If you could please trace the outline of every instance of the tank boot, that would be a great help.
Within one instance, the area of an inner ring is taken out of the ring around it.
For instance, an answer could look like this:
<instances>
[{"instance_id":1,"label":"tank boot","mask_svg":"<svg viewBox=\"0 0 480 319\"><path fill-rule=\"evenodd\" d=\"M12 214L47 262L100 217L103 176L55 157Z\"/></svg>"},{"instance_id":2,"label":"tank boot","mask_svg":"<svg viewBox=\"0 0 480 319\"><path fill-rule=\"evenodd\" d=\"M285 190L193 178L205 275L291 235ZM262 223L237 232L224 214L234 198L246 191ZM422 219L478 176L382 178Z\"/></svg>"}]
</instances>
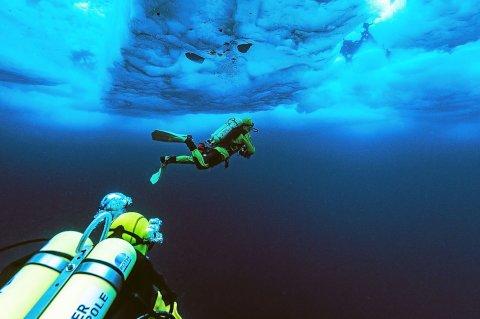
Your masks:
<instances>
[{"instance_id":1,"label":"tank boot","mask_svg":"<svg viewBox=\"0 0 480 319\"><path fill-rule=\"evenodd\" d=\"M164 167L171 163L175 163L176 161L176 157L174 156L161 156L160 158L161 166Z\"/></svg>"}]
</instances>

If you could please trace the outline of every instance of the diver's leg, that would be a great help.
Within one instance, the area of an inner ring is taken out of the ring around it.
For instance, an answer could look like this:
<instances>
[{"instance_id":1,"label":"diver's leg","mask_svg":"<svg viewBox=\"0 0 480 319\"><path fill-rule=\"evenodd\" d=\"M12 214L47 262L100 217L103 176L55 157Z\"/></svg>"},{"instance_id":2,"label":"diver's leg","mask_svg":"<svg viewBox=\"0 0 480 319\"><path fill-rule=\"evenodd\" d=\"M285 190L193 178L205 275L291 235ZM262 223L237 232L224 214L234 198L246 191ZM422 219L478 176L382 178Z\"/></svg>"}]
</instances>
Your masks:
<instances>
[{"instance_id":1,"label":"diver's leg","mask_svg":"<svg viewBox=\"0 0 480 319\"><path fill-rule=\"evenodd\" d=\"M160 159L162 165L175 164L195 164L194 160L193 160L192 156L185 155L182 155L178 156L162 156Z\"/></svg>"},{"instance_id":2,"label":"diver's leg","mask_svg":"<svg viewBox=\"0 0 480 319\"><path fill-rule=\"evenodd\" d=\"M205 162L202 153L200 152L195 144L191 135L188 135L185 141L185 143L190 151L192 155L191 158L198 169L202 170L205 169L209 168L208 164L206 163Z\"/></svg>"},{"instance_id":3,"label":"diver's leg","mask_svg":"<svg viewBox=\"0 0 480 319\"><path fill-rule=\"evenodd\" d=\"M160 159L161 164L159 170L151 176L150 181L152 184L156 184L161 177L163 172L169 164L195 164L197 163L193 160L192 156L182 155L180 156L161 156Z\"/></svg>"},{"instance_id":4,"label":"diver's leg","mask_svg":"<svg viewBox=\"0 0 480 319\"><path fill-rule=\"evenodd\" d=\"M167 157L167 159L162 162L162 165L173 164L173 163L178 164L193 164L199 169L207 169L209 166L204 162L203 157L199 151L200 150L196 149L192 151L192 156L185 155L177 156L173 156Z\"/></svg>"},{"instance_id":5,"label":"diver's leg","mask_svg":"<svg viewBox=\"0 0 480 319\"><path fill-rule=\"evenodd\" d=\"M197 168L201 170L209 168L209 166L205 161L203 156L198 149L194 149L193 151L192 149L192 155L193 161L194 161Z\"/></svg>"},{"instance_id":6,"label":"diver's leg","mask_svg":"<svg viewBox=\"0 0 480 319\"><path fill-rule=\"evenodd\" d=\"M216 150L214 149L212 149L206 156L204 160L207 164L209 167L213 167L226 160L225 156Z\"/></svg>"},{"instance_id":7,"label":"diver's leg","mask_svg":"<svg viewBox=\"0 0 480 319\"><path fill-rule=\"evenodd\" d=\"M175 159L176 162L174 163L181 164L195 164L195 162L192 156L184 155L180 155L182 156L176 156Z\"/></svg>"},{"instance_id":8,"label":"diver's leg","mask_svg":"<svg viewBox=\"0 0 480 319\"><path fill-rule=\"evenodd\" d=\"M197 147L195 144L191 135L188 135L186 139L185 138L185 143L190 151L193 151L198 148Z\"/></svg>"}]
</instances>

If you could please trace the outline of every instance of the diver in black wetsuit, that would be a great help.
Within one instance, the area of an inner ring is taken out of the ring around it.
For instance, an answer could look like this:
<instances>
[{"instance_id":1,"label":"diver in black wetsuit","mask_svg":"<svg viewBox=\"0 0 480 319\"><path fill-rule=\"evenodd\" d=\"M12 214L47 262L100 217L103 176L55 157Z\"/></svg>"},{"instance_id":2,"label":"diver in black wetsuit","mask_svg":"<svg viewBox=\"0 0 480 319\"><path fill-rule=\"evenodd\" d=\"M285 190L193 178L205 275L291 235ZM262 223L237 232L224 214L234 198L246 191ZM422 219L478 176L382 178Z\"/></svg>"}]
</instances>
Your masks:
<instances>
[{"instance_id":1,"label":"diver in black wetsuit","mask_svg":"<svg viewBox=\"0 0 480 319\"><path fill-rule=\"evenodd\" d=\"M108 237L120 238L128 242L135 248L136 256L136 261L122 288L104 318L109 319L134 319L138 318L165 319L181 319L177 309L176 296L167 285L163 276L156 271L146 254L155 244L164 241L160 229L161 221L157 218L147 220L143 215L133 212L125 213L125 207L131 203L131 199L120 193L113 193L106 196L101 204L102 209L97 214L91 225L95 225L94 222L103 216L109 214L114 219L109 228L104 229L106 237L108 230ZM35 251L25 256L20 258L6 266L0 273L0 288L4 287L11 278L17 278L12 276L28 263L32 256L36 255L39 251ZM67 260L71 259L70 253L59 251L53 250L43 250L43 252L49 252L49 256L59 256ZM37 239L17 243L0 249L0 252L29 243L45 241L49 239ZM45 268L53 267L57 264L47 263L51 258L39 264L50 266ZM61 269L53 268L60 273ZM101 263L100 259L95 261ZM64 270L69 268L65 266Z\"/></svg>"},{"instance_id":2,"label":"diver in black wetsuit","mask_svg":"<svg viewBox=\"0 0 480 319\"><path fill-rule=\"evenodd\" d=\"M225 163L225 167L228 167L229 158L236 153L246 158L250 158L255 152L255 147L252 142L250 131L255 130L253 121L249 118L245 118L240 122L238 127L233 128L226 136L213 147L206 147L204 143L195 144L191 136L187 136L185 142L192 155L166 156L162 156L160 160L163 168L169 164L193 164L200 170L211 168L223 162Z\"/></svg>"},{"instance_id":3,"label":"diver in black wetsuit","mask_svg":"<svg viewBox=\"0 0 480 319\"><path fill-rule=\"evenodd\" d=\"M167 285L163 276L155 270L152 264L146 255L148 251L152 248L155 242L161 242L161 235L155 225L160 225L160 221L156 219L147 220L143 215L133 212L129 212L121 215L112 223L109 233L109 237L121 238L131 243L136 250L137 256L137 260L124 286L115 300L105 319L128 319L141 317L145 314L145 318L155 318L182 319L177 310L176 295Z\"/></svg>"}]
</instances>

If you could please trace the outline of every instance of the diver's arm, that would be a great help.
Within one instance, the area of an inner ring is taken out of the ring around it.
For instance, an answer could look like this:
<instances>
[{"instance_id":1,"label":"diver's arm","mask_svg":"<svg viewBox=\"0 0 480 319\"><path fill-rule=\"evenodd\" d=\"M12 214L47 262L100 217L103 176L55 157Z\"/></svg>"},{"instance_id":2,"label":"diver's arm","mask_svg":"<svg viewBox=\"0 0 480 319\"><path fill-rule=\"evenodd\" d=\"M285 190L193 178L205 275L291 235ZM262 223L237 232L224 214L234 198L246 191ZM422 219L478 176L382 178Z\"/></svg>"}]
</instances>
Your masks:
<instances>
[{"instance_id":1,"label":"diver's arm","mask_svg":"<svg viewBox=\"0 0 480 319\"><path fill-rule=\"evenodd\" d=\"M252 142L250 134L246 133L248 134L244 134L242 139L243 139L244 146L245 152L245 157L249 157L255 153L255 147Z\"/></svg>"},{"instance_id":2,"label":"diver's arm","mask_svg":"<svg viewBox=\"0 0 480 319\"><path fill-rule=\"evenodd\" d=\"M166 305L168 305L176 301L177 297L177 296L168 286L165 280L165 278L152 267L153 275L153 283L159 290L162 295L164 301Z\"/></svg>"}]
</instances>

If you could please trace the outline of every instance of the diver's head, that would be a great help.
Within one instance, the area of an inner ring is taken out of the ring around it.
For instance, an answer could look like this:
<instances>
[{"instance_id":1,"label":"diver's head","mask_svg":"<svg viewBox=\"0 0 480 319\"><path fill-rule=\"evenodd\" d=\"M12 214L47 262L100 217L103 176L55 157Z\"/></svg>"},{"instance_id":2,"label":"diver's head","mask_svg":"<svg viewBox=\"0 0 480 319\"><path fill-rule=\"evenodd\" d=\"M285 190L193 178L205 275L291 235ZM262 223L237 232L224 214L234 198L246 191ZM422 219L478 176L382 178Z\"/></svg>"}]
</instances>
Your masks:
<instances>
[{"instance_id":1,"label":"diver's head","mask_svg":"<svg viewBox=\"0 0 480 319\"><path fill-rule=\"evenodd\" d=\"M242 125L242 130L244 133L248 133L249 132L253 129L254 125L254 124L251 118L245 118L242 120L241 127Z\"/></svg>"},{"instance_id":2,"label":"diver's head","mask_svg":"<svg viewBox=\"0 0 480 319\"><path fill-rule=\"evenodd\" d=\"M148 220L141 214L134 212L128 212L121 215L113 221L108 234L109 237L121 238L129 242L139 252L144 255L152 248L155 243L163 243L163 236L160 229L162 222L159 218L155 218Z\"/></svg>"}]
</instances>

